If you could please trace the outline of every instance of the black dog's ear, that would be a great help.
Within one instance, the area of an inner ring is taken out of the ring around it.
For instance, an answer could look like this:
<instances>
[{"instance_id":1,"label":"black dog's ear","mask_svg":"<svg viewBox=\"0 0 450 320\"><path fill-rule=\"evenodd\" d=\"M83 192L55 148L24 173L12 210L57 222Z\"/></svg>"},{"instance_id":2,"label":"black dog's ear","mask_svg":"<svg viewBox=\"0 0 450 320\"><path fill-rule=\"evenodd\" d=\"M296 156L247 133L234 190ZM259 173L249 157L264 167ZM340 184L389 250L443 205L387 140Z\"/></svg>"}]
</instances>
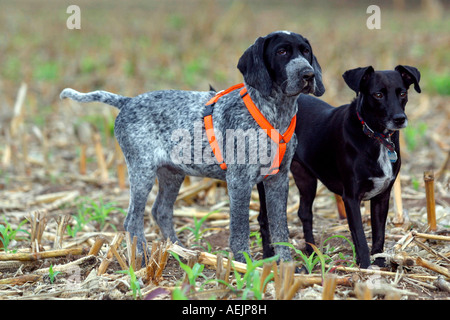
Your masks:
<instances>
[{"instance_id":1,"label":"black dog's ear","mask_svg":"<svg viewBox=\"0 0 450 320\"><path fill-rule=\"evenodd\" d=\"M272 90L272 80L267 69L264 59L265 41L267 40L263 37L261 37L256 40L254 44L249 47L244 53L239 60L237 67L243 75L245 81L248 85L253 87L259 91L264 97L268 97Z\"/></svg>"},{"instance_id":2,"label":"black dog's ear","mask_svg":"<svg viewBox=\"0 0 450 320\"><path fill-rule=\"evenodd\" d=\"M367 81L368 80L370 75L374 72L374 70L372 66L368 66L368 67L352 69L347 71L342 75L344 79L348 86L358 94L364 86Z\"/></svg>"},{"instance_id":3,"label":"black dog's ear","mask_svg":"<svg viewBox=\"0 0 450 320\"><path fill-rule=\"evenodd\" d=\"M404 82L408 87L412 84L414 83L414 89L419 93L421 93L421 89L419 85L420 77L420 73L417 68L409 66L403 65L399 65L394 69L399 72Z\"/></svg>"},{"instance_id":4,"label":"black dog's ear","mask_svg":"<svg viewBox=\"0 0 450 320\"><path fill-rule=\"evenodd\" d=\"M312 47L307 39L305 39L309 46L311 50L312 60L312 66L314 70L315 80L314 96L322 96L325 92L325 88L323 84L322 77L322 70L315 55L313 54Z\"/></svg>"}]
</instances>

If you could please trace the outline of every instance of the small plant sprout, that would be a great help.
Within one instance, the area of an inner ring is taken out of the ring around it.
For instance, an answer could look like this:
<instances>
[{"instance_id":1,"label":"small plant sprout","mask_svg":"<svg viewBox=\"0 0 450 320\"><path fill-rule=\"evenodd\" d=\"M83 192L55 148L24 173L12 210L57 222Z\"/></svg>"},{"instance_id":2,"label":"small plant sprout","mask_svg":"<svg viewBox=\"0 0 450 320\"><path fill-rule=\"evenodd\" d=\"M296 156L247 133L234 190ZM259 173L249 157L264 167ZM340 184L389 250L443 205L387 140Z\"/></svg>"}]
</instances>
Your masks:
<instances>
[{"instance_id":1,"label":"small plant sprout","mask_svg":"<svg viewBox=\"0 0 450 320\"><path fill-rule=\"evenodd\" d=\"M4 219L5 223L4 224L0 224L0 250L4 250L6 252L11 252L11 250L9 250L10 245L15 241L18 232L23 232L29 234L26 230L21 229L21 227L28 221L24 220L18 225L17 229L13 229L11 225Z\"/></svg>"},{"instance_id":2,"label":"small plant sprout","mask_svg":"<svg viewBox=\"0 0 450 320\"><path fill-rule=\"evenodd\" d=\"M142 299L142 296L140 288L140 283L138 279L137 278L136 274L135 274L132 266L130 266L128 270L124 270L118 271L116 272L119 273L128 274L130 278L130 289L132 290L132 294L135 301L136 300L139 294L139 298Z\"/></svg>"},{"instance_id":3,"label":"small plant sprout","mask_svg":"<svg viewBox=\"0 0 450 320\"><path fill-rule=\"evenodd\" d=\"M262 239L261 234L259 230L255 231L250 233L250 242L251 240L250 246L251 248L256 247L261 247L262 245Z\"/></svg>"},{"instance_id":4,"label":"small plant sprout","mask_svg":"<svg viewBox=\"0 0 450 320\"><path fill-rule=\"evenodd\" d=\"M287 246L294 250L296 254L297 254L301 257L303 261L303 265L306 269L308 273L312 273L313 270L319 261L319 259L314 252L310 255L305 254L300 250L296 248L291 244L286 242L282 242L278 243L274 243L277 245L282 245Z\"/></svg>"},{"instance_id":5,"label":"small plant sprout","mask_svg":"<svg viewBox=\"0 0 450 320\"><path fill-rule=\"evenodd\" d=\"M51 264L49 268L49 272L48 275L51 283L53 284L56 279L56 276L62 272L58 271L54 271L53 269L53 265Z\"/></svg>"},{"instance_id":6,"label":"small plant sprout","mask_svg":"<svg viewBox=\"0 0 450 320\"><path fill-rule=\"evenodd\" d=\"M76 221L74 226L67 225L67 232L71 237L75 237L77 233L83 229L88 223L94 221L98 223L100 229L104 229L107 224L107 220L110 213L114 211L118 211L125 215L126 215L124 210L115 206L115 203L112 202L104 203L102 199L99 200L98 203L94 200L86 198L81 198L77 204L77 214L72 217ZM116 231L115 226L111 224L110 226Z\"/></svg>"},{"instance_id":7,"label":"small plant sprout","mask_svg":"<svg viewBox=\"0 0 450 320\"><path fill-rule=\"evenodd\" d=\"M207 228L203 229L202 228L202 227L204 223L208 218L211 214L219 212L216 210L208 213L199 220L198 220L196 216L194 216L194 226L193 228L188 226L182 228L180 231L187 230L191 231L194 236L194 242L199 242L202 237L203 233L207 231L208 230Z\"/></svg>"},{"instance_id":8,"label":"small plant sprout","mask_svg":"<svg viewBox=\"0 0 450 320\"><path fill-rule=\"evenodd\" d=\"M185 271L186 275L186 281L184 282L187 282L191 289L195 291L195 287L197 278L201 277L205 279L206 279L206 276L202 274L204 267L205 266L196 262L191 268L188 264L183 263L177 254L173 252L170 252L179 263L181 268Z\"/></svg>"},{"instance_id":9,"label":"small plant sprout","mask_svg":"<svg viewBox=\"0 0 450 320\"><path fill-rule=\"evenodd\" d=\"M243 252L246 261L247 267L247 271L242 277L234 268L234 274L236 282L237 290L242 290L242 299L255 298L253 299L262 300L263 296L264 290L268 282L272 280L274 274L269 274L264 280L261 284L261 275L257 268L261 267L265 264L271 263L279 259L278 255L268 258L262 260L254 261L249 257L248 253Z\"/></svg>"},{"instance_id":10,"label":"small plant sprout","mask_svg":"<svg viewBox=\"0 0 450 320\"><path fill-rule=\"evenodd\" d=\"M309 245L313 248L314 252L309 256L305 254L300 250L295 248L292 244L283 242L274 244L280 245L284 245L291 248L302 258L304 266L308 272L308 273L312 273L313 269L320 263L321 267L321 272L323 277L338 264L346 263L350 267L356 264L356 250L354 244L348 239L344 236L340 235L335 235L328 238L323 242L322 249L320 249L313 244L309 243ZM343 253L339 252L336 260L336 249L324 245L329 241L337 238L343 239L348 242L352 249L353 257L345 256ZM327 264L330 266L326 269Z\"/></svg>"},{"instance_id":11,"label":"small plant sprout","mask_svg":"<svg viewBox=\"0 0 450 320\"><path fill-rule=\"evenodd\" d=\"M346 265L349 267L356 265L356 250L354 245L347 237L340 235L334 235L329 237L323 242L323 246L325 249L325 244L329 241L337 238L345 240L350 246L352 249L352 257L345 256L342 252L338 252L339 260L334 262L336 264L340 262L344 262L348 264ZM331 254L335 253L336 249L332 248L328 249L332 251L328 253Z\"/></svg>"}]
</instances>

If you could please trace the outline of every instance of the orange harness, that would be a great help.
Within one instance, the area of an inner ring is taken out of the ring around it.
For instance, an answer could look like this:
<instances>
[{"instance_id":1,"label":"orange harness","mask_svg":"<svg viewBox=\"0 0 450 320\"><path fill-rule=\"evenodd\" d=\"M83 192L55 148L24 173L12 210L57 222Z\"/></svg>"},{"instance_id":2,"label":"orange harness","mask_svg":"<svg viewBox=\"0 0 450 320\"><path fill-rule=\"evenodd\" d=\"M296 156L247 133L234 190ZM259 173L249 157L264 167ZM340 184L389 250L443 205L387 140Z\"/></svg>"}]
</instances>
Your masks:
<instances>
[{"instance_id":1,"label":"orange harness","mask_svg":"<svg viewBox=\"0 0 450 320\"><path fill-rule=\"evenodd\" d=\"M254 119L258 124L266 133L278 146L277 152L268 173L265 177L278 173L280 165L286 151L286 146L292 137L295 130L296 120L296 114L292 119L287 131L282 135L272 126L262 114L249 96L243 83L231 87L228 89L217 93L213 98L208 101L204 114L204 121L207 137L213 152L222 170L226 170L227 166L223 158L216 138L214 132L212 117L213 107L220 97L241 88L240 94L248 110Z\"/></svg>"}]
</instances>

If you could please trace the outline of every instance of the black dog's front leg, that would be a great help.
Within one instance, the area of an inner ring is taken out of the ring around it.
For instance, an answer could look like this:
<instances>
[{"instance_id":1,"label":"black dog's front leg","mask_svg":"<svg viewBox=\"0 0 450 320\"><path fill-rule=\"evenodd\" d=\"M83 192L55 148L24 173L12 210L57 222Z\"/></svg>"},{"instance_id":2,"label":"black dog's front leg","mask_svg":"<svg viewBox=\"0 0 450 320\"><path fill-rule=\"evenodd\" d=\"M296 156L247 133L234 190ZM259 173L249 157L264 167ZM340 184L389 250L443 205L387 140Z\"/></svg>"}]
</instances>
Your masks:
<instances>
[{"instance_id":1,"label":"black dog's front leg","mask_svg":"<svg viewBox=\"0 0 450 320\"><path fill-rule=\"evenodd\" d=\"M385 232L386 222L388 214L389 202L391 188L377 196L371 199L371 214L372 236L372 248L371 253L372 255L383 252L384 245L385 239ZM385 258L375 258L374 264L381 267L385 266Z\"/></svg>"},{"instance_id":2,"label":"black dog's front leg","mask_svg":"<svg viewBox=\"0 0 450 320\"><path fill-rule=\"evenodd\" d=\"M361 268L368 268L370 265L370 259L369 250L363 227L360 209L361 200L351 199L344 197L344 201L347 217L349 228L350 229L357 256L358 263L359 263Z\"/></svg>"}]
</instances>

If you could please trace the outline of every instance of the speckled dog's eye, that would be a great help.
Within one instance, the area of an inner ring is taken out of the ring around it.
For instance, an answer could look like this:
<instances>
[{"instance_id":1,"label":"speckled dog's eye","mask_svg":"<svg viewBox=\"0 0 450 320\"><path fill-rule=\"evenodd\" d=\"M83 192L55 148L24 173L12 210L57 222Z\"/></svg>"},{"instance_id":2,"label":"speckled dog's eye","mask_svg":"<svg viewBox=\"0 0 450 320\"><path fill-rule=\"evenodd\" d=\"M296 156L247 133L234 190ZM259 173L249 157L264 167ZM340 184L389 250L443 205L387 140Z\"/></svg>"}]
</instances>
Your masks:
<instances>
[{"instance_id":1,"label":"speckled dog's eye","mask_svg":"<svg viewBox=\"0 0 450 320\"><path fill-rule=\"evenodd\" d=\"M277 52L278 55L286 55L287 54L287 50L283 48L281 50L280 48Z\"/></svg>"}]
</instances>

